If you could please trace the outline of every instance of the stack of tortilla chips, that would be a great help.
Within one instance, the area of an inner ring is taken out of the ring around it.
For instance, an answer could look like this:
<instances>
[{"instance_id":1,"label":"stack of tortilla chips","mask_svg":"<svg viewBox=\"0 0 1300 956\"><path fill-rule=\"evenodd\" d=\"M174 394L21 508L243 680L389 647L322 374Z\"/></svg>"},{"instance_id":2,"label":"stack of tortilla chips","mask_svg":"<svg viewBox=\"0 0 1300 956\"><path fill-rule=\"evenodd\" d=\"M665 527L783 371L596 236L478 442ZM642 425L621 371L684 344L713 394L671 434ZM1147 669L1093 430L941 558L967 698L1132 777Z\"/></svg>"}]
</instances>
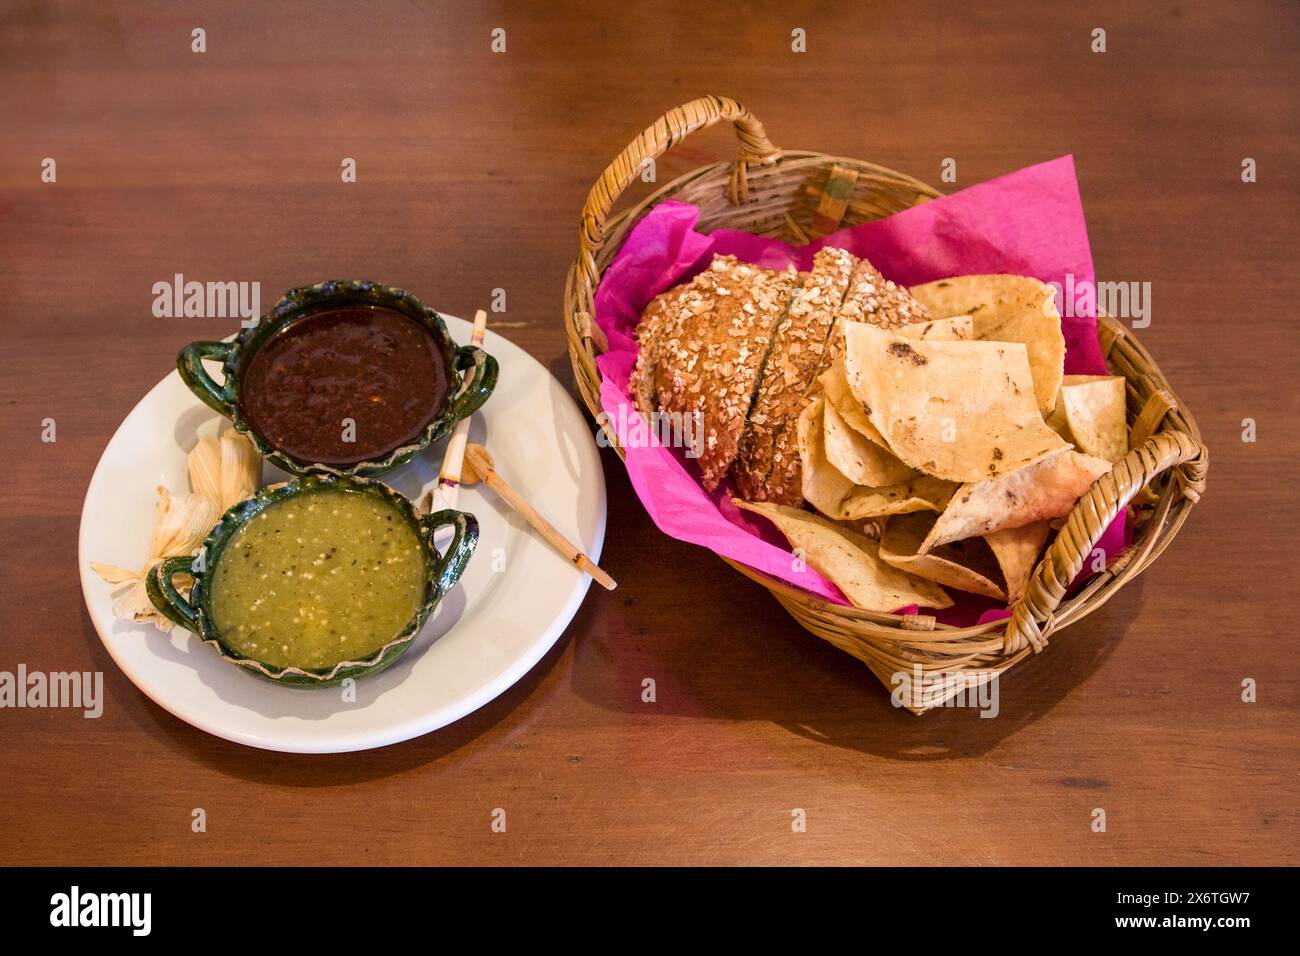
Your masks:
<instances>
[{"instance_id":1,"label":"stack of tortilla chips","mask_svg":"<svg viewBox=\"0 0 1300 956\"><path fill-rule=\"evenodd\" d=\"M1063 375L1065 345L1051 287L1029 277L993 275L955 277L912 288L911 293L934 319L888 330L868 321L841 323L835 334L842 336L834 362L819 378L820 390L797 421L803 497L819 514L778 504L736 501L737 505L771 520L811 566L835 583L856 607L887 613L912 604L936 610L953 605L945 587L1015 604L1020 598L1056 519L1068 514L1080 496L1129 450L1123 377Z\"/></svg>"}]
</instances>

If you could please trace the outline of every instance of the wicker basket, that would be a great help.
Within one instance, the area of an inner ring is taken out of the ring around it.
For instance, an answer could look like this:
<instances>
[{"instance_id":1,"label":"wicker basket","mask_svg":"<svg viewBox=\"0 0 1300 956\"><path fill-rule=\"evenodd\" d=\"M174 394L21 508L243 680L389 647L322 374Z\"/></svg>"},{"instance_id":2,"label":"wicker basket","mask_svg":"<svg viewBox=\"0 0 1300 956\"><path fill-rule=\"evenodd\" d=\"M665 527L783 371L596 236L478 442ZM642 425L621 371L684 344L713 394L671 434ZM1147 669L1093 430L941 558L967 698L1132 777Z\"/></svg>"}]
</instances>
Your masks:
<instances>
[{"instance_id":1,"label":"wicker basket","mask_svg":"<svg viewBox=\"0 0 1300 956\"><path fill-rule=\"evenodd\" d=\"M731 561L738 571L769 589L786 610L808 630L864 662L889 688L899 672L918 677L900 703L919 715L1043 650L1053 634L1097 609L1159 556L1172 539L1204 489L1209 457L1192 416L1183 408L1147 351L1118 323L1104 316L1099 323L1101 344L1112 372L1127 378L1127 404L1132 450L1082 496L1040 561L1010 619L964 628L942 625L929 616L881 614L833 604ZM744 106L728 98L707 96L670 111L637 136L598 178L583 208L578 257L570 268L565 289L565 319L569 350L579 390L594 416L600 411L596 355L606 347L603 334L592 322L594 294L601 276L635 223L653 206L668 198L699 206L701 232L727 227L800 244L842 227L881 218L940 195L930 186L897 172L865 162L810 152L780 151L768 140L762 125ZM660 188L640 204L611 216L612 206L650 159L659 157L682 138L721 119L733 122L740 144L739 159L701 167ZM1135 543L1068 599L1064 596L1111 520L1125 507L1130 507ZM610 444L625 454L611 433Z\"/></svg>"}]
</instances>

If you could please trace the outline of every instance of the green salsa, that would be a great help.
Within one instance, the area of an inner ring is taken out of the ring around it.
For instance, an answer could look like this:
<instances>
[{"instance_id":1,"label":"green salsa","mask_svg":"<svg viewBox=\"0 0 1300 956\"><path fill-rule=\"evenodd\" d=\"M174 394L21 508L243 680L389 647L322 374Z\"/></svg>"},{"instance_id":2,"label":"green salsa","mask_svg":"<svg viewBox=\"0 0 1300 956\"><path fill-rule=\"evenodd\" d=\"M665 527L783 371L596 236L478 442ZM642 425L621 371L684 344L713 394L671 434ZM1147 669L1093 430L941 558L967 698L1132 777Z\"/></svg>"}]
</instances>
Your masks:
<instances>
[{"instance_id":1,"label":"green salsa","mask_svg":"<svg viewBox=\"0 0 1300 956\"><path fill-rule=\"evenodd\" d=\"M275 667L326 668L339 662L365 659L400 634L417 612L426 594L427 578L423 546L402 513L391 503L370 495L323 488L278 501L239 528L229 539L216 562L210 601L214 627L228 645L245 656Z\"/></svg>"}]
</instances>

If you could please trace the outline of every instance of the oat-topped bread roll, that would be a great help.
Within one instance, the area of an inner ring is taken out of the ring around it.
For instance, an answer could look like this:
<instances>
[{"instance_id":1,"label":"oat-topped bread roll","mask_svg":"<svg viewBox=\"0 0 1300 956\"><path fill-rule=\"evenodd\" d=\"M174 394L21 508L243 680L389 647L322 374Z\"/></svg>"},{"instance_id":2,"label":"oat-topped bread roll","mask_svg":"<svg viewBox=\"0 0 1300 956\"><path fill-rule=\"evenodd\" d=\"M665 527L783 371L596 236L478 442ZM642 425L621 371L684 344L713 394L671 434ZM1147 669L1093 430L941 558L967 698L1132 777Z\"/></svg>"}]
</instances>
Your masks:
<instances>
[{"instance_id":1,"label":"oat-topped bread roll","mask_svg":"<svg viewBox=\"0 0 1300 956\"><path fill-rule=\"evenodd\" d=\"M779 324L768 356L761 372L759 389L748 418L733 476L740 497L755 501L769 500L796 506L802 501L795 423L828 360L827 343L858 260L845 250L830 247L817 251L812 272L805 275L793 297L785 319Z\"/></svg>"},{"instance_id":2,"label":"oat-topped bread roll","mask_svg":"<svg viewBox=\"0 0 1300 956\"><path fill-rule=\"evenodd\" d=\"M733 256L715 256L708 269L686 286L665 293L648 306L637 332L641 350L631 384L640 402L653 395L655 408L663 412L700 413L703 436L700 464L705 488L712 491L726 474L735 459L761 367L778 320L784 315L798 277L794 271L780 272L738 262Z\"/></svg>"},{"instance_id":3,"label":"oat-topped bread roll","mask_svg":"<svg viewBox=\"0 0 1300 956\"><path fill-rule=\"evenodd\" d=\"M653 299L646 307L635 330L639 348L636 364L629 381L629 389L638 410L648 416L658 409L658 401L655 374L669 332L679 336L683 320L683 312L689 300L700 307L715 285L715 274L707 270L688 283L671 288Z\"/></svg>"}]
</instances>

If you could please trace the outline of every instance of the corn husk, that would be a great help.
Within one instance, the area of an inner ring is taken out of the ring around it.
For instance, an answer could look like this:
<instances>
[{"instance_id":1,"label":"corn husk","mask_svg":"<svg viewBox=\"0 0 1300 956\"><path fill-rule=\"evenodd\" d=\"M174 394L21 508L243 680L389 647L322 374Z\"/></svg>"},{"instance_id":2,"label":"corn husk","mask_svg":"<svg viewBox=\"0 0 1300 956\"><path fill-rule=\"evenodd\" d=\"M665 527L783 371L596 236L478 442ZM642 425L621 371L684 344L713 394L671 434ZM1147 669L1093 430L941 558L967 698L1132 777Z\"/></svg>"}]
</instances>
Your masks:
<instances>
[{"instance_id":1,"label":"corn husk","mask_svg":"<svg viewBox=\"0 0 1300 956\"><path fill-rule=\"evenodd\" d=\"M157 487L158 503L155 512L155 526L148 545L148 560L140 572L91 561L91 568L115 589L122 589L114 599L113 610L117 617L138 622L152 623L165 632L171 630L171 622L155 609L148 596L145 581L150 570L164 558L195 553L218 520L220 513L215 503L203 494L173 495L161 484Z\"/></svg>"},{"instance_id":2,"label":"corn husk","mask_svg":"<svg viewBox=\"0 0 1300 956\"><path fill-rule=\"evenodd\" d=\"M210 500L220 513L252 495L258 488L261 472L261 461L250 439L229 428L219 439L210 436L201 439L188 456L187 463L192 491Z\"/></svg>"},{"instance_id":3,"label":"corn husk","mask_svg":"<svg viewBox=\"0 0 1300 956\"><path fill-rule=\"evenodd\" d=\"M149 559L139 572L91 561L91 566L108 584L121 591L114 600L113 611L119 618L153 624L165 632L171 629L171 622L154 608L148 597L145 582L148 572L164 558L195 553L225 510L255 493L260 483L261 461L250 439L229 428L220 438L204 437L186 457L192 494L173 497L165 487L159 486L154 530L149 543Z\"/></svg>"}]
</instances>

